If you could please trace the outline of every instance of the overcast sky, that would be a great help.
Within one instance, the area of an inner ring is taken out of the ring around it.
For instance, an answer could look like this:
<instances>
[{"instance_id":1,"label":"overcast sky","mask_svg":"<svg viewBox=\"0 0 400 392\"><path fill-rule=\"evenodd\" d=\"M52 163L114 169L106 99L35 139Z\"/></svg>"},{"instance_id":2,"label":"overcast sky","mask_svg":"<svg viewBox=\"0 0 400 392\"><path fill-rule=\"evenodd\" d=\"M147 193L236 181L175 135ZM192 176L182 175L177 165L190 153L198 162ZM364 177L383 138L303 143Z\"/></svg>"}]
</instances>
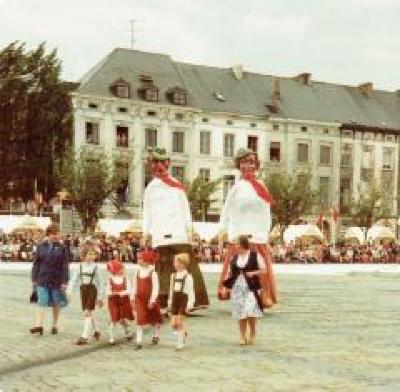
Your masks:
<instances>
[{"instance_id":1,"label":"overcast sky","mask_svg":"<svg viewBox=\"0 0 400 392\"><path fill-rule=\"evenodd\" d=\"M112 0L72 0L66 1L44 0L0 0L0 48L14 40L23 40L30 46L46 40L50 47L57 47L63 62L65 79L77 80L91 67L115 47L130 47L129 19L135 18L137 27L135 48L142 50L167 53L177 60L217 66L228 66L241 62L247 70L274 75L289 76L304 71L311 72L315 80L352 84L371 81L379 88L393 90L400 89L400 0L392 0Z\"/></svg>"}]
</instances>

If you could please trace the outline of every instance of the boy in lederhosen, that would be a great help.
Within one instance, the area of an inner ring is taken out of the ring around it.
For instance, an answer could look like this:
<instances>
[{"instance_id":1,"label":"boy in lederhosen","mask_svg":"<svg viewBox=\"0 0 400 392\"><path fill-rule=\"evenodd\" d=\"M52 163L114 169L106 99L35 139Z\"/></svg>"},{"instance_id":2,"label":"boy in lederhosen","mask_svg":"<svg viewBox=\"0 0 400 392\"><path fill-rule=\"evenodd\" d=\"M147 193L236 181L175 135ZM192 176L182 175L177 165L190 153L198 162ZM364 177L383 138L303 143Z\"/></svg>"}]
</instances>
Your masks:
<instances>
[{"instance_id":1,"label":"boy in lederhosen","mask_svg":"<svg viewBox=\"0 0 400 392\"><path fill-rule=\"evenodd\" d=\"M103 303L102 298L102 286L101 281L96 263L97 254L93 247L85 247L82 252L82 262L73 277L67 289L67 297L70 298L73 291L78 282L80 283L80 290L81 304L84 315L84 323L82 333L78 340L76 342L77 345L84 345L89 343L92 330L94 330L93 338L97 341L100 339L100 334L97 322L95 320L93 314L97 305L102 308Z\"/></svg>"},{"instance_id":2,"label":"boy in lederhosen","mask_svg":"<svg viewBox=\"0 0 400 392\"><path fill-rule=\"evenodd\" d=\"M187 271L187 267L190 261L188 253L180 253L175 256L174 261L174 265L176 272L171 275L169 299L169 308L171 312L171 326L176 331L177 337L176 350L182 350L184 347L187 335L186 329L184 323L186 314L193 309L195 298L194 288L192 275Z\"/></svg>"}]
</instances>

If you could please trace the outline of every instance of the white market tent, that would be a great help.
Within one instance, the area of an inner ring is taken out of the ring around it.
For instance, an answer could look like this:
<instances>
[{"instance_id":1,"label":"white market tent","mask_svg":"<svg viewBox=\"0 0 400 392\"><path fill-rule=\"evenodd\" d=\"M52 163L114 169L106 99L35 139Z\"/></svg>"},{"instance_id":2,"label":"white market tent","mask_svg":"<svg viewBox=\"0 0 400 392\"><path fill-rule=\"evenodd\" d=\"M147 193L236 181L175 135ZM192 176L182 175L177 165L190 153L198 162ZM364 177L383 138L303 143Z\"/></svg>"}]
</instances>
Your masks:
<instances>
[{"instance_id":1,"label":"white market tent","mask_svg":"<svg viewBox=\"0 0 400 392\"><path fill-rule=\"evenodd\" d=\"M305 224L303 225L291 225L284 231L283 238L285 243L289 243L298 239L314 239L323 240L323 235L319 228L315 225L311 224Z\"/></svg>"},{"instance_id":2,"label":"white market tent","mask_svg":"<svg viewBox=\"0 0 400 392\"><path fill-rule=\"evenodd\" d=\"M220 225L219 223L209 222L193 222L193 231L203 240L210 241L218 235L220 230Z\"/></svg>"},{"instance_id":3,"label":"white market tent","mask_svg":"<svg viewBox=\"0 0 400 392\"><path fill-rule=\"evenodd\" d=\"M359 244L363 244L365 240L365 235L363 231L360 227L349 227L346 231L344 235L344 239L348 241L356 239L357 240Z\"/></svg>"},{"instance_id":4,"label":"white market tent","mask_svg":"<svg viewBox=\"0 0 400 392\"><path fill-rule=\"evenodd\" d=\"M48 217L40 217L25 215L2 215L0 218L0 230L7 234L11 233L15 231L21 231L36 230L45 231L47 227L51 224L51 219Z\"/></svg>"},{"instance_id":5,"label":"white market tent","mask_svg":"<svg viewBox=\"0 0 400 392\"><path fill-rule=\"evenodd\" d=\"M96 231L105 233L110 236L118 236L122 233L130 231L133 226L137 227L138 223L137 220L131 219L115 219L107 218L105 219L100 219L98 222Z\"/></svg>"},{"instance_id":6,"label":"white market tent","mask_svg":"<svg viewBox=\"0 0 400 392\"><path fill-rule=\"evenodd\" d=\"M386 240L394 240L396 237L394 232L391 228L383 226L373 226L368 230L367 237L367 241L375 242L376 241L388 239Z\"/></svg>"}]
</instances>

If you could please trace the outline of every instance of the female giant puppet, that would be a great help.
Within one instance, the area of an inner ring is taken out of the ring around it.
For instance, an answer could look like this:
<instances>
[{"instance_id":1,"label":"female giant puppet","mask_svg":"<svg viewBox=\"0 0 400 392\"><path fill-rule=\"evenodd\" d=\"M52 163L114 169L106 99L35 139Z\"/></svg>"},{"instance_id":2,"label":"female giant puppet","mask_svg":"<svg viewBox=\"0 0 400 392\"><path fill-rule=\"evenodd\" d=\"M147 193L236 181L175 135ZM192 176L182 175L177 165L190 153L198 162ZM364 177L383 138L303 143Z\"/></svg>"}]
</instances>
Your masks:
<instances>
[{"instance_id":1,"label":"female giant puppet","mask_svg":"<svg viewBox=\"0 0 400 392\"><path fill-rule=\"evenodd\" d=\"M183 185L168 174L170 159L165 149L156 148L148 151L149 155L148 162L153 178L144 191L143 210L143 232L145 241L150 241L160 256L156 266L160 281L159 300L162 309L166 309L170 287L170 275L174 272L173 261L175 255L181 253L189 253L190 263L187 271L192 274L194 282L195 300L195 307L202 307L209 304L208 297L203 277L198 265L193 256L193 252L190 242L192 227L192 220L188 200Z\"/></svg>"},{"instance_id":2,"label":"female giant puppet","mask_svg":"<svg viewBox=\"0 0 400 392\"><path fill-rule=\"evenodd\" d=\"M252 249L257 251L264 259L267 271L263 278L262 286L268 289L273 303L277 303L277 295L272 263L272 258L267 244L268 236L271 226L271 216L270 207L274 202L266 187L256 179L256 173L259 168L259 161L256 153L248 149L240 149L235 158L235 167L241 171L241 179L232 187L227 196L220 218L221 230L228 235L228 251L224 261L223 268L218 288L219 299L226 299L224 289L222 283L228 275L229 271L230 262L237 252L237 248L235 244L239 237L243 235L248 236Z\"/></svg>"}]
</instances>

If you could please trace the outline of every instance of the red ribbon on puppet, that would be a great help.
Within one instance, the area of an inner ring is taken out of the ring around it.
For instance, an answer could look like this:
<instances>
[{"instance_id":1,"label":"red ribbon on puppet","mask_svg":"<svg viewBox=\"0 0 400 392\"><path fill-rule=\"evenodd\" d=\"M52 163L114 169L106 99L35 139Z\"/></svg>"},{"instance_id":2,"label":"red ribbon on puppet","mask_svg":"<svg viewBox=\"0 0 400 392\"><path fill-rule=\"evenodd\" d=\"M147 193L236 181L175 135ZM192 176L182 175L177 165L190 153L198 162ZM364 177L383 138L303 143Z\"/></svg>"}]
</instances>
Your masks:
<instances>
[{"instance_id":1,"label":"red ribbon on puppet","mask_svg":"<svg viewBox=\"0 0 400 392\"><path fill-rule=\"evenodd\" d=\"M256 192L258 196L266 202L272 205L275 205L276 203L274 199L266 187L262 184L252 175L244 175L243 178L244 180L248 181Z\"/></svg>"},{"instance_id":2,"label":"red ribbon on puppet","mask_svg":"<svg viewBox=\"0 0 400 392\"><path fill-rule=\"evenodd\" d=\"M177 188L182 190L185 191L185 188L181 182L175 179L167 174L167 175L157 177L167 185L171 187Z\"/></svg>"}]
</instances>

